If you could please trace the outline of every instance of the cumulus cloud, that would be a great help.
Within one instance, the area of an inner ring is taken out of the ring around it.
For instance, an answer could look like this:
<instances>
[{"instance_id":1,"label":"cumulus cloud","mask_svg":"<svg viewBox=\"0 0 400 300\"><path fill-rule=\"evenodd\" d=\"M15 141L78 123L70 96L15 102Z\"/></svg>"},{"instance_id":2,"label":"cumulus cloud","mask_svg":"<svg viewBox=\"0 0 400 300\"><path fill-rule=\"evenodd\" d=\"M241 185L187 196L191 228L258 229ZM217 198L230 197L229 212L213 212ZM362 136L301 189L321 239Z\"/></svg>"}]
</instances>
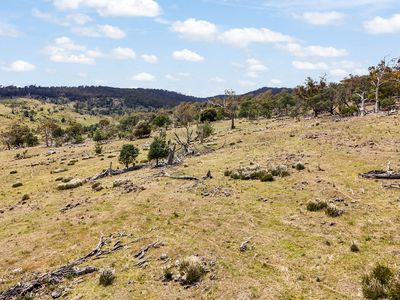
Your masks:
<instances>
[{"instance_id":1,"label":"cumulus cloud","mask_svg":"<svg viewBox=\"0 0 400 300\"><path fill-rule=\"evenodd\" d=\"M84 25L92 21L92 18L89 16L85 14L79 13L74 13L76 14L71 14L67 15L66 19L78 25Z\"/></svg>"},{"instance_id":2,"label":"cumulus cloud","mask_svg":"<svg viewBox=\"0 0 400 300\"><path fill-rule=\"evenodd\" d=\"M320 26L336 24L342 22L345 18L345 14L334 11L329 11L327 12L306 12L302 14L299 18L310 24Z\"/></svg>"},{"instance_id":3,"label":"cumulus cloud","mask_svg":"<svg viewBox=\"0 0 400 300\"><path fill-rule=\"evenodd\" d=\"M151 74L144 72L140 73L139 73L133 76L132 77L131 79L135 81L151 81L155 80L155 76Z\"/></svg>"},{"instance_id":4,"label":"cumulus cloud","mask_svg":"<svg viewBox=\"0 0 400 300\"><path fill-rule=\"evenodd\" d=\"M7 37L17 37L21 35L21 32L16 29L12 26L8 24L4 23L0 23L0 36Z\"/></svg>"},{"instance_id":5,"label":"cumulus cloud","mask_svg":"<svg viewBox=\"0 0 400 300\"><path fill-rule=\"evenodd\" d=\"M34 71L36 68L36 66L28 62L21 60L17 60L10 64L3 67L2 66L2 70L9 72L27 72Z\"/></svg>"},{"instance_id":6,"label":"cumulus cloud","mask_svg":"<svg viewBox=\"0 0 400 300\"><path fill-rule=\"evenodd\" d=\"M296 69L303 70L324 70L328 69L328 65L326 63L322 62L316 62L316 63L305 61L293 61L292 64Z\"/></svg>"},{"instance_id":7,"label":"cumulus cloud","mask_svg":"<svg viewBox=\"0 0 400 300\"><path fill-rule=\"evenodd\" d=\"M259 60L252 58L246 60L246 67L245 65L246 71L248 76L252 78L258 78L261 72L268 70L266 69L268 68L259 61Z\"/></svg>"},{"instance_id":8,"label":"cumulus cloud","mask_svg":"<svg viewBox=\"0 0 400 300\"><path fill-rule=\"evenodd\" d=\"M126 33L122 30L120 28L110 25L98 25L94 27L72 28L72 32L78 35L92 37L106 37L112 39L122 39L126 37Z\"/></svg>"},{"instance_id":9,"label":"cumulus cloud","mask_svg":"<svg viewBox=\"0 0 400 300\"><path fill-rule=\"evenodd\" d=\"M373 19L369 20L364 23L364 27L367 32L371 34L380 34L395 33L399 33L400 31L400 14L396 14L388 18L384 18L379 16L373 18Z\"/></svg>"},{"instance_id":10,"label":"cumulus cloud","mask_svg":"<svg viewBox=\"0 0 400 300\"><path fill-rule=\"evenodd\" d=\"M220 40L225 43L230 44L237 47L246 47L252 43L269 43L290 42L294 40L290 37L279 32L275 32L269 29L265 28L257 29L259 28L235 28L223 32L220 36Z\"/></svg>"},{"instance_id":11,"label":"cumulus cloud","mask_svg":"<svg viewBox=\"0 0 400 300\"><path fill-rule=\"evenodd\" d=\"M74 43L70 38L66 37L60 37L55 39L54 43L46 48L45 50L49 57L51 61L56 62L70 63L85 64L94 64L97 58L101 57L103 55L100 51L96 50L89 49L85 46Z\"/></svg>"},{"instance_id":12,"label":"cumulus cloud","mask_svg":"<svg viewBox=\"0 0 400 300\"><path fill-rule=\"evenodd\" d=\"M127 48L117 47L112 50L111 56L116 59L123 60L130 59L134 59L136 58L136 54L133 49Z\"/></svg>"},{"instance_id":13,"label":"cumulus cloud","mask_svg":"<svg viewBox=\"0 0 400 300\"><path fill-rule=\"evenodd\" d=\"M172 55L175 60L181 60L195 62L199 62L204 60L204 57L194 52L187 49L185 49L178 51L174 51Z\"/></svg>"},{"instance_id":14,"label":"cumulus cloud","mask_svg":"<svg viewBox=\"0 0 400 300\"><path fill-rule=\"evenodd\" d=\"M158 63L158 57L155 55L146 54L142 54L141 57L144 61L151 64L155 64Z\"/></svg>"},{"instance_id":15,"label":"cumulus cloud","mask_svg":"<svg viewBox=\"0 0 400 300\"><path fill-rule=\"evenodd\" d=\"M60 10L73 9L77 9L81 7L87 7L95 9L102 16L135 16L154 17L158 16L161 12L161 8L158 3L154 0L53 0L53 4Z\"/></svg>"},{"instance_id":16,"label":"cumulus cloud","mask_svg":"<svg viewBox=\"0 0 400 300\"><path fill-rule=\"evenodd\" d=\"M170 28L171 31L179 33L185 38L193 40L202 40L209 41L214 39L218 32L217 26L214 24L207 21L202 20L198 20L191 18L183 22L179 21L173 23Z\"/></svg>"},{"instance_id":17,"label":"cumulus cloud","mask_svg":"<svg viewBox=\"0 0 400 300\"><path fill-rule=\"evenodd\" d=\"M283 45L279 43L277 47L286 51L297 57L319 57L330 58L341 57L349 55L348 51L345 49L339 49L331 46L329 47L325 47L317 45L303 46L297 43L289 43Z\"/></svg>"}]
</instances>

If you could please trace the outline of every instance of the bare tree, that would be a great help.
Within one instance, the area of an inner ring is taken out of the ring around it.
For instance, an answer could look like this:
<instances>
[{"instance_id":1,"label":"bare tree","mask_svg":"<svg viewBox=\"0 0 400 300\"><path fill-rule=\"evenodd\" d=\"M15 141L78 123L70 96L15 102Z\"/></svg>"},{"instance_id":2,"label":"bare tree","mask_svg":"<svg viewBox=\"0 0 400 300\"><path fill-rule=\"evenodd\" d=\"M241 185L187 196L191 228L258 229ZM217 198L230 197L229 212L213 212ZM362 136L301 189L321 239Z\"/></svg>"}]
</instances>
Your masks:
<instances>
[{"instance_id":1,"label":"bare tree","mask_svg":"<svg viewBox=\"0 0 400 300\"><path fill-rule=\"evenodd\" d=\"M235 119L237 107L238 107L237 98L235 91L231 90L225 90L225 98L224 96L221 103L210 100L208 102L213 106L222 108L224 110L225 114L227 114L231 121L231 130L235 129Z\"/></svg>"}]
</instances>

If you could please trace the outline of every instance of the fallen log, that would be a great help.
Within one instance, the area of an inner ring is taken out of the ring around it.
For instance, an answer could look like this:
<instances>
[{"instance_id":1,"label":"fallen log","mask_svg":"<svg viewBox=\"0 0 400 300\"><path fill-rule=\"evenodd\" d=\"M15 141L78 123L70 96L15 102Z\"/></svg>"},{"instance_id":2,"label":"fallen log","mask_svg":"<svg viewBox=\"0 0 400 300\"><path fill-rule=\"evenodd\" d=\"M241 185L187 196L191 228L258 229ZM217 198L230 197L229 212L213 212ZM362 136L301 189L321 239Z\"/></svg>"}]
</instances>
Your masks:
<instances>
[{"instance_id":1,"label":"fallen log","mask_svg":"<svg viewBox=\"0 0 400 300\"><path fill-rule=\"evenodd\" d=\"M393 173L380 170L374 170L367 173L360 174L361 177L368 179L386 179L393 180L400 179L400 173Z\"/></svg>"},{"instance_id":2,"label":"fallen log","mask_svg":"<svg viewBox=\"0 0 400 300\"><path fill-rule=\"evenodd\" d=\"M123 248L125 246L118 240L111 248L103 249L106 245L112 242L112 238L105 238L102 236L94 249L84 256L55 270L45 273L34 280L18 283L13 287L0 294L0 300L6 300L18 298L18 299L26 295L37 292L49 283L54 284L60 283L64 278L72 276L80 276L91 273L96 272L97 268L90 266L86 266L80 269L78 266L86 262L100 257L100 256L109 254Z\"/></svg>"},{"instance_id":3,"label":"fallen log","mask_svg":"<svg viewBox=\"0 0 400 300\"><path fill-rule=\"evenodd\" d=\"M200 179L204 180L207 179L211 179L213 178L210 171L207 172L206 176L204 176L200 178L194 176L182 175L171 175L169 174L165 171L163 171L162 174L162 176L167 177L173 179L184 180L199 181Z\"/></svg>"},{"instance_id":4,"label":"fallen log","mask_svg":"<svg viewBox=\"0 0 400 300\"><path fill-rule=\"evenodd\" d=\"M110 163L110 168L107 169L103 171L99 174L92 177L87 178L87 179L89 182L93 182L100 179L110 176L114 176L123 174L134 171L142 169L149 166L146 164L136 165L132 167L124 169L118 169L116 170L112 169L112 165Z\"/></svg>"}]
</instances>

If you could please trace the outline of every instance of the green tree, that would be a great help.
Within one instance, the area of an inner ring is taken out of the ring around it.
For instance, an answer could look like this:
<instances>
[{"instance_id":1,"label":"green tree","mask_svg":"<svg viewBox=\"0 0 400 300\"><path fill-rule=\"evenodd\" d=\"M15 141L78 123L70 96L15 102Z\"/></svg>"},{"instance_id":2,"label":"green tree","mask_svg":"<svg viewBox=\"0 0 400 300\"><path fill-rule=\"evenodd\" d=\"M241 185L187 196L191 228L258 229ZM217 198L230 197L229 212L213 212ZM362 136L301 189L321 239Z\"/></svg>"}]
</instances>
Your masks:
<instances>
[{"instance_id":1,"label":"green tree","mask_svg":"<svg viewBox=\"0 0 400 300\"><path fill-rule=\"evenodd\" d=\"M134 131L133 133L136 138L146 138L150 136L151 132L151 127L149 123L147 122L142 121L136 126Z\"/></svg>"},{"instance_id":2,"label":"green tree","mask_svg":"<svg viewBox=\"0 0 400 300\"><path fill-rule=\"evenodd\" d=\"M120 163L125 165L126 168L128 168L129 164L133 164L136 158L139 154L139 149L133 145L131 144L124 144L121 149L119 157L119 161Z\"/></svg>"},{"instance_id":3,"label":"green tree","mask_svg":"<svg viewBox=\"0 0 400 300\"><path fill-rule=\"evenodd\" d=\"M159 128L168 126L169 125L172 123L170 117L164 114L160 114L155 117L152 122L155 126L159 127Z\"/></svg>"},{"instance_id":4,"label":"green tree","mask_svg":"<svg viewBox=\"0 0 400 300\"><path fill-rule=\"evenodd\" d=\"M169 152L169 148L164 138L159 137L155 137L153 141L150 146L150 149L148 153L148 159L151 160L156 160L156 164L158 167L159 163L159 159L165 158L168 156Z\"/></svg>"}]
</instances>

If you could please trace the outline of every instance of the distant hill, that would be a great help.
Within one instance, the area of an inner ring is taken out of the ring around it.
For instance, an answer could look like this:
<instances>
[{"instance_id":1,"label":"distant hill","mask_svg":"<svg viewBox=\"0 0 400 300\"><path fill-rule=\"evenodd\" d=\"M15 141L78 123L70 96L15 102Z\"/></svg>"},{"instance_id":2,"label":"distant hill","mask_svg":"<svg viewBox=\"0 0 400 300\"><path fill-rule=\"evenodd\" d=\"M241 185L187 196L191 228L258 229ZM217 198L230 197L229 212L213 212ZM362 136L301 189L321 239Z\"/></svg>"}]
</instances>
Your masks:
<instances>
[{"instance_id":1,"label":"distant hill","mask_svg":"<svg viewBox=\"0 0 400 300\"><path fill-rule=\"evenodd\" d=\"M64 104L73 101L75 101L76 111L84 111L96 114L121 114L131 109L141 109L145 110L165 107L166 108L175 106L182 102L189 102L204 101L213 97L202 98L184 95L176 92L158 89L130 88L118 88L102 86L55 87L44 87L32 85L31 86L21 87L12 86L0 87L0 100L3 99L27 97L58 104ZM266 87L244 94L245 95L258 95L269 90L275 94L281 92L283 88L271 88ZM225 97L222 95L216 97Z\"/></svg>"},{"instance_id":2,"label":"distant hill","mask_svg":"<svg viewBox=\"0 0 400 300\"><path fill-rule=\"evenodd\" d=\"M281 93L281 92L286 90L287 91L292 91L292 89L290 88L275 88L267 87L263 87L256 90L243 94L243 96L245 96L252 95L257 96L268 91L271 91L273 95L277 94Z\"/></svg>"}]
</instances>

